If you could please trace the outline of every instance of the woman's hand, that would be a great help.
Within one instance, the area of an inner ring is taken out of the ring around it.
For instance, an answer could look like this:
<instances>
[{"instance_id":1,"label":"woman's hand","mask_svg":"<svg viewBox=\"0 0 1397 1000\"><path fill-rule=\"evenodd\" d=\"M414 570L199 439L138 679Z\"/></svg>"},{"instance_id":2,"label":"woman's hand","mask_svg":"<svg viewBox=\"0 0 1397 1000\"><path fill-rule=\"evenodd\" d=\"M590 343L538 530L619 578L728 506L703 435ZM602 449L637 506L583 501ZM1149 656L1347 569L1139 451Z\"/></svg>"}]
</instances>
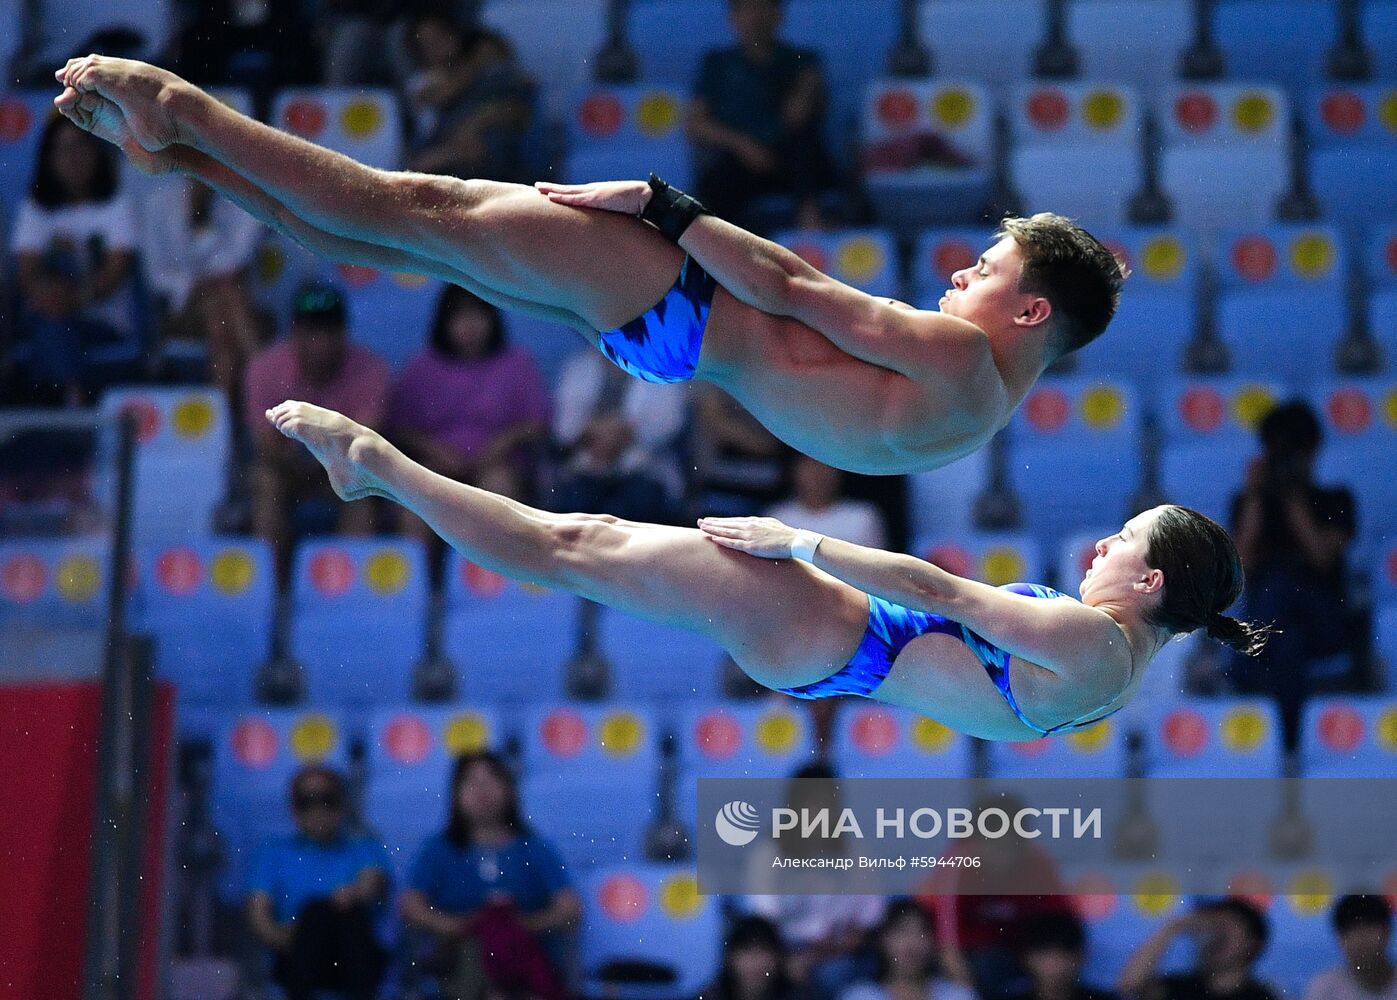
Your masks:
<instances>
[{"instance_id":1,"label":"woman's hand","mask_svg":"<svg viewBox=\"0 0 1397 1000\"><path fill-rule=\"evenodd\" d=\"M535 183L536 189L554 202L571 206L638 215L648 203L652 193L647 181L608 181L571 185L540 181Z\"/></svg>"},{"instance_id":2,"label":"woman's hand","mask_svg":"<svg viewBox=\"0 0 1397 1000\"><path fill-rule=\"evenodd\" d=\"M701 518L697 524L710 540L720 545L761 558L774 559L791 559L792 546L797 536L797 529L791 528L775 518L765 517L736 517L732 518Z\"/></svg>"}]
</instances>

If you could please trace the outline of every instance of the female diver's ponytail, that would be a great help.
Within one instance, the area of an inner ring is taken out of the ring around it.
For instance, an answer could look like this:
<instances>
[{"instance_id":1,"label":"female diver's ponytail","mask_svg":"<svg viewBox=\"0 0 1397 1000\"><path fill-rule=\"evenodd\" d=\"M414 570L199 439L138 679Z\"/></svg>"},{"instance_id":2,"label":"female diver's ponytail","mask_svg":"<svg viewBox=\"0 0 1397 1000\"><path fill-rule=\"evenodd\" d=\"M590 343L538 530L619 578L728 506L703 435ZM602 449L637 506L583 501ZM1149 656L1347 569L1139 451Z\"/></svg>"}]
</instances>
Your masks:
<instances>
[{"instance_id":1,"label":"female diver's ponytail","mask_svg":"<svg viewBox=\"0 0 1397 1000\"><path fill-rule=\"evenodd\" d=\"M1242 654L1255 657L1259 655L1269 639L1277 631L1272 625L1261 625L1232 618L1224 614L1216 612L1210 616L1206 626L1206 634L1211 638Z\"/></svg>"}]
</instances>

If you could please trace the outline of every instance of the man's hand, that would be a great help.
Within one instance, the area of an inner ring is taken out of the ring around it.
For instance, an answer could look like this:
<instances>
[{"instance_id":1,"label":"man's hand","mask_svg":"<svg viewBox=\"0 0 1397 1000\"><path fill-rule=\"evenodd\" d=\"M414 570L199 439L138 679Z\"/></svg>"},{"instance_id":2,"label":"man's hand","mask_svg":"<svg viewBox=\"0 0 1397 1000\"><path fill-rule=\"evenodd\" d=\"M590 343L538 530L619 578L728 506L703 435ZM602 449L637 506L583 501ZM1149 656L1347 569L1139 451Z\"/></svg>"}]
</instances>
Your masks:
<instances>
[{"instance_id":1,"label":"man's hand","mask_svg":"<svg viewBox=\"0 0 1397 1000\"><path fill-rule=\"evenodd\" d=\"M697 525L712 541L725 547L766 559L791 559L792 548L797 536L797 530L774 518L764 517L734 517L730 518L700 518Z\"/></svg>"},{"instance_id":2,"label":"man's hand","mask_svg":"<svg viewBox=\"0 0 1397 1000\"><path fill-rule=\"evenodd\" d=\"M535 183L536 189L555 203L634 215L638 215L648 203L652 193L647 181L608 181L574 185L555 184L551 182L540 181Z\"/></svg>"}]
</instances>

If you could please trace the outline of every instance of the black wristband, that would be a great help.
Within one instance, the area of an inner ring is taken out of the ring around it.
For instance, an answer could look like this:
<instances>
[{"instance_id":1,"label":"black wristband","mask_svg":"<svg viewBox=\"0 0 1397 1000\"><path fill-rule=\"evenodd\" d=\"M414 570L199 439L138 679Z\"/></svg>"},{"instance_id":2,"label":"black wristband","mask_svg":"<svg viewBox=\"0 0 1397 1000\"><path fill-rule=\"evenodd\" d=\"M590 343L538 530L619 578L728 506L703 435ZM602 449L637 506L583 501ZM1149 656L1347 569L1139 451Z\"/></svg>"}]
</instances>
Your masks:
<instances>
[{"instance_id":1,"label":"black wristband","mask_svg":"<svg viewBox=\"0 0 1397 1000\"><path fill-rule=\"evenodd\" d=\"M648 182L653 194L640 214L641 219L655 226L668 240L677 243L688 227L702 214L709 214L708 209L696 199L673 187L652 172Z\"/></svg>"}]
</instances>

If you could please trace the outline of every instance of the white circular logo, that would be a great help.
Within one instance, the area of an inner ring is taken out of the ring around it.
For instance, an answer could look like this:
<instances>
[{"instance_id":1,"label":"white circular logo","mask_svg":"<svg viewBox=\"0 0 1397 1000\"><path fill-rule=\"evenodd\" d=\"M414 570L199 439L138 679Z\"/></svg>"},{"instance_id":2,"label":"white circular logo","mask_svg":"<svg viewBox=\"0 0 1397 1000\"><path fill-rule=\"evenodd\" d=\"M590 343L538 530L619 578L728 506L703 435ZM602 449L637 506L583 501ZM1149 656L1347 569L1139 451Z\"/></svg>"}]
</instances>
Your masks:
<instances>
[{"instance_id":1,"label":"white circular logo","mask_svg":"<svg viewBox=\"0 0 1397 1000\"><path fill-rule=\"evenodd\" d=\"M757 811L754 806L744 801L732 801L723 806L715 818L716 832L724 842L732 846L743 846L750 843L757 835L759 824Z\"/></svg>"}]
</instances>

